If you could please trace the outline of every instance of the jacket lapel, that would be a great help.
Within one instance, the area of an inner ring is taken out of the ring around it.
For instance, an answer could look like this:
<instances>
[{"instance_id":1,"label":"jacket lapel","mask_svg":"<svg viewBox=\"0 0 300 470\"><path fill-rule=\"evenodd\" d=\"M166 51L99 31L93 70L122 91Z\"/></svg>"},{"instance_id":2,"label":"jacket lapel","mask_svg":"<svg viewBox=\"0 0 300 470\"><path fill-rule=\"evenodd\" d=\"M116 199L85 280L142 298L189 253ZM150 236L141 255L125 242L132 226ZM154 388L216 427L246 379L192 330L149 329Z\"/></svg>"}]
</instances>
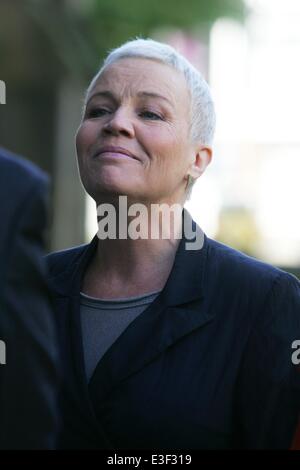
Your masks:
<instances>
[{"instance_id":1,"label":"jacket lapel","mask_svg":"<svg viewBox=\"0 0 300 470\"><path fill-rule=\"evenodd\" d=\"M66 363L67 375L74 373L76 384L74 394L78 397L77 402L82 411L81 416L84 417L89 425L93 424L94 428L94 432L101 436L101 442L104 443L104 448L110 448L111 445L107 439L100 424L96 418L90 398L85 371L82 337L80 315L80 294L82 278L88 263L95 251L97 246L97 239L95 236L91 243L77 249L81 251L75 262L71 262L63 271L49 280L50 287L55 296L55 307L58 314L58 328L61 339L62 360ZM70 366L74 369L69 371Z\"/></svg>"}]
</instances>

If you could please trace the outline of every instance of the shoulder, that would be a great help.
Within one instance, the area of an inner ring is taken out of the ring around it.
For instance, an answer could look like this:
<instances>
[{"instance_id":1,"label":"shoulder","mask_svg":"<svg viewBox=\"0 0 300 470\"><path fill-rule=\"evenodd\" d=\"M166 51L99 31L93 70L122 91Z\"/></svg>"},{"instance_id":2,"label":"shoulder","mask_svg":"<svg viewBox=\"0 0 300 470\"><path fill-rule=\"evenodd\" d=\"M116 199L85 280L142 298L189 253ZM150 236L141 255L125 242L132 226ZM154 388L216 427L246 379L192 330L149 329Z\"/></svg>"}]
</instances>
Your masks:
<instances>
[{"instance_id":1,"label":"shoulder","mask_svg":"<svg viewBox=\"0 0 300 470\"><path fill-rule=\"evenodd\" d=\"M18 194L26 193L38 188L44 188L48 182L48 178L46 174L35 165L24 158L20 156L15 155L8 151L0 148L0 176L2 192L5 188L8 190Z\"/></svg>"},{"instance_id":2,"label":"shoulder","mask_svg":"<svg viewBox=\"0 0 300 470\"><path fill-rule=\"evenodd\" d=\"M48 268L49 276L54 277L60 274L73 266L78 263L81 257L88 247L88 244L85 244L77 246L71 248L50 253L45 257Z\"/></svg>"},{"instance_id":3,"label":"shoulder","mask_svg":"<svg viewBox=\"0 0 300 470\"><path fill-rule=\"evenodd\" d=\"M214 278L235 290L242 289L245 294L250 290L254 295L262 292L266 292L280 284L285 285L290 285L295 289L299 289L300 284L298 280L295 276L267 263L250 256L214 240L207 238L207 259L206 268L209 280Z\"/></svg>"},{"instance_id":4,"label":"shoulder","mask_svg":"<svg viewBox=\"0 0 300 470\"><path fill-rule=\"evenodd\" d=\"M46 209L47 205L48 189L47 185L48 179L44 173L33 164L0 148L0 199L5 200L5 204L0 204L0 218L3 223L0 229L0 253L1 259L6 260L3 266L7 263L11 252L14 247L16 242L22 239L28 240L29 244L34 240L39 243L46 223Z\"/></svg>"}]
</instances>

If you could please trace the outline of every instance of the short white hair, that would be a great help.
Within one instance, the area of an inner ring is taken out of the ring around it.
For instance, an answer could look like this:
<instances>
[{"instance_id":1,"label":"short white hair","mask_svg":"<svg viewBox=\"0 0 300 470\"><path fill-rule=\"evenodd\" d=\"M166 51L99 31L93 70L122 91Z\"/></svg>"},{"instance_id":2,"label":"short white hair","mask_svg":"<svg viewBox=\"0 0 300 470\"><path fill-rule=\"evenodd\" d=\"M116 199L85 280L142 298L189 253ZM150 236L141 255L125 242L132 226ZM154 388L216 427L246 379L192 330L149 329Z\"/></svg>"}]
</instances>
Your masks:
<instances>
[{"instance_id":1,"label":"short white hair","mask_svg":"<svg viewBox=\"0 0 300 470\"><path fill-rule=\"evenodd\" d=\"M184 57L171 46L151 39L146 39L137 38L137 39L128 41L119 47L111 50L100 69L91 81L86 93L86 98L97 80L105 68L121 59L130 57L145 58L157 60L174 68L184 74L191 99L191 108L190 135L192 142L198 142L204 145L211 145L213 140L216 119L214 105L209 86L200 72Z\"/></svg>"}]
</instances>

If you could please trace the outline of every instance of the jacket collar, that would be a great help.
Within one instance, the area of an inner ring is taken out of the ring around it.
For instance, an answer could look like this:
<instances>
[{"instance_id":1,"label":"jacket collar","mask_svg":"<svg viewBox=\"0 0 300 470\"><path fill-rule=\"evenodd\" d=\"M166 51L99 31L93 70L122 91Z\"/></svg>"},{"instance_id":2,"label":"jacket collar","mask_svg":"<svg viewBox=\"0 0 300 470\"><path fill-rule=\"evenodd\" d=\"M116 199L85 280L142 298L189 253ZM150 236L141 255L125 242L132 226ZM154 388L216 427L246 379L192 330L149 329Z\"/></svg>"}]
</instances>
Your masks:
<instances>
[{"instance_id":1,"label":"jacket collar","mask_svg":"<svg viewBox=\"0 0 300 470\"><path fill-rule=\"evenodd\" d=\"M207 237L201 229L192 218L188 211L184 208L183 213L183 217L192 228L192 232L196 234L202 242L200 249L192 250L187 249L188 244L195 241L195 237L192 239L188 239L183 231L182 236L175 257L174 263L170 274L166 284L161 294L164 304L170 306L174 306L186 303L197 299L204 295L204 289L203 285L204 281L205 266L207 254ZM61 272L55 274L49 281L52 289L56 295L66 297L77 297L80 293L83 278L87 265L95 253L98 241L97 234L89 244L78 247L78 254L75 258L70 256L70 260Z\"/></svg>"}]
</instances>

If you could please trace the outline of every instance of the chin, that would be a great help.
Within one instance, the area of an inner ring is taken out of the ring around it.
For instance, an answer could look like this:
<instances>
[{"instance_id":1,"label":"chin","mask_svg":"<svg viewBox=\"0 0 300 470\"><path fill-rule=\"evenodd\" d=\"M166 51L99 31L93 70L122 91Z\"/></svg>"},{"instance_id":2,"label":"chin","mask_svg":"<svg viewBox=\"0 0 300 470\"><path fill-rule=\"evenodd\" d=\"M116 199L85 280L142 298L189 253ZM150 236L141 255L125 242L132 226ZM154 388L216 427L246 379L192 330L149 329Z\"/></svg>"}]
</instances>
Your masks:
<instances>
[{"instance_id":1,"label":"chin","mask_svg":"<svg viewBox=\"0 0 300 470\"><path fill-rule=\"evenodd\" d=\"M84 186L87 192L98 204L102 201L112 199L119 196L126 196L129 198L135 198L139 199L139 196L137 192L134 188L134 184L130 185L128 180L125 185L123 181L112 179L106 179L103 181L99 181L98 180L96 184Z\"/></svg>"}]
</instances>

